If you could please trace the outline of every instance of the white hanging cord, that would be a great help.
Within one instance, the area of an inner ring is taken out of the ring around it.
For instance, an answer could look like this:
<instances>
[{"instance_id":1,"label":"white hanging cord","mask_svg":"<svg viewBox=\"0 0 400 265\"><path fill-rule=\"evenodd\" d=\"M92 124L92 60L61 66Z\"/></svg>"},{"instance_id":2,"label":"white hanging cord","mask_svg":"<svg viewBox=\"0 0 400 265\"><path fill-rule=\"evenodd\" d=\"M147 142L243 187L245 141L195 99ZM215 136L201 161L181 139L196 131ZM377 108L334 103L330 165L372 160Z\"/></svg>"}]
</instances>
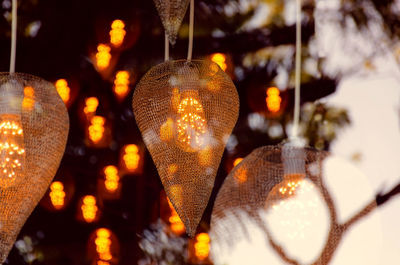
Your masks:
<instances>
[{"instance_id":1,"label":"white hanging cord","mask_svg":"<svg viewBox=\"0 0 400 265\"><path fill-rule=\"evenodd\" d=\"M17 0L12 0L12 20L11 39L11 48L10 63L10 67L9 72L11 73L15 73L16 52L17 29Z\"/></svg>"},{"instance_id":2,"label":"white hanging cord","mask_svg":"<svg viewBox=\"0 0 400 265\"><path fill-rule=\"evenodd\" d=\"M169 42L167 34L165 34L165 48L164 59L165 61L169 61Z\"/></svg>"},{"instance_id":3,"label":"white hanging cord","mask_svg":"<svg viewBox=\"0 0 400 265\"><path fill-rule=\"evenodd\" d=\"M192 57L193 47L193 40L194 22L194 0L191 0L190 3L190 13L189 30L189 40L188 51L187 60L190 61L191 61Z\"/></svg>"},{"instance_id":4,"label":"white hanging cord","mask_svg":"<svg viewBox=\"0 0 400 265\"><path fill-rule=\"evenodd\" d=\"M295 139L298 138L299 134L300 109L300 95L301 73L301 19L301 0L296 0L296 46L295 69L295 93L294 110L293 129L292 133L291 138Z\"/></svg>"}]
</instances>

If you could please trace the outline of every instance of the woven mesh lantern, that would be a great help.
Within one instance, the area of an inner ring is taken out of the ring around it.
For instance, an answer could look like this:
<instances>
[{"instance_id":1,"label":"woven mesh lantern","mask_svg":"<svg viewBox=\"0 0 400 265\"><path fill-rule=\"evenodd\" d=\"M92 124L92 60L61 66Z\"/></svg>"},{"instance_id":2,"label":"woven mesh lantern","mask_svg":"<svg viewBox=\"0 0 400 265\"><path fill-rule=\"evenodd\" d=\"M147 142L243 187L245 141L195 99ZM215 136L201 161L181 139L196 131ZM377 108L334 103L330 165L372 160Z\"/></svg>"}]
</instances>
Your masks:
<instances>
[{"instance_id":1,"label":"woven mesh lantern","mask_svg":"<svg viewBox=\"0 0 400 265\"><path fill-rule=\"evenodd\" d=\"M0 73L0 211L0 263L4 262L22 226L38 202L45 193L57 170L65 148L69 127L69 120L66 107L52 84L37 77L25 74Z\"/></svg>"},{"instance_id":2,"label":"woven mesh lantern","mask_svg":"<svg viewBox=\"0 0 400 265\"><path fill-rule=\"evenodd\" d=\"M166 33L171 44L175 44L178 32L187 9L189 4L189 0L154 0L155 4L163 25Z\"/></svg>"},{"instance_id":3,"label":"woven mesh lantern","mask_svg":"<svg viewBox=\"0 0 400 265\"><path fill-rule=\"evenodd\" d=\"M338 210L333 196L325 185L326 180L334 178L338 174L344 174L340 169L329 167L332 156L327 152L309 148L297 147L288 143L274 146L266 146L256 149L231 171L225 180L217 196L211 218L211 230L210 234L216 251L214 255L230 254L233 250L232 242L250 242L256 238L255 232L260 231L265 242L281 262L273 264L305 264L322 265L329 264L342 239L344 234L354 222L342 222L338 216ZM376 206L375 200L362 211L354 215L357 218ZM298 242L303 242L302 249L307 248L308 256L304 256L299 247ZM351 172L349 177L356 177ZM284 213L278 217L276 213ZM302 236L299 240L296 236ZM286 237L287 241L281 240Z\"/></svg>"},{"instance_id":4,"label":"woven mesh lantern","mask_svg":"<svg viewBox=\"0 0 400 265\"><path fill-rule=\"evenodd\" d=\"M226 142L238 118L239 103L237 91L231 79L214 63L207 61L192 61L181 60L165 62L154 67L147 72L136 88L133 98L133 108L136 120L146 145L155 163L167 194L184 224L189 235L193 236L209 199L214 183L215 177Z\"/></svg>"}]
</instances>

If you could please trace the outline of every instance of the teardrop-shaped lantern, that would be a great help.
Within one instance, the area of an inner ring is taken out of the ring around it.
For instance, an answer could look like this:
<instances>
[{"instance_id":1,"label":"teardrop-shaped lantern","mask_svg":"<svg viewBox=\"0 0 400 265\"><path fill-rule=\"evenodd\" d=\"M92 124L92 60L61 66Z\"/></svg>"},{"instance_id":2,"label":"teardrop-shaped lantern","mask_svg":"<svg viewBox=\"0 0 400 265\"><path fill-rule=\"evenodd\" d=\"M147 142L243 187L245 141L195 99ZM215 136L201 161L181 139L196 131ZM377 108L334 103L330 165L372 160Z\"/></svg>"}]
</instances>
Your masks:
<instances>
[{"instance_id":1,"label":"teardrop-shaped lantern","mask_svg":"<svg viewBox=\"0 0 400 265\"><path fill-rule=\"evenodd\" d=\"M335 198L331 192L332 180L339 178L345 179L355 177L354 173L348 172L342 178L343 172L339 168L345 166L340 164L331 165L331 155L327 152L293 145L289 143L257 148L234 168L225 180L217 196L211 218L211 236L215 251L214 256L228 257L241 242L254 242L260 239L267 244L260 248L264 254L268 252L272 259L280 258L281 262L277 261L273 264L286 264L287 260L295 261L300 264L328 264L343 238L343 234L349 227L341 223ZM351 199L357 197L354 190L350 195ZM358 204L354 209L360 209Z\"/></svg>"},{"instance_id":2,"label":"teardrop-shaped lantern","mask_svg":"<svg viewBox=\"0 0 400 265\"><path fill-rule=\"evenodd\" d=\"M0 263L4 262L21 228L32 211L46 191L57 170L65 149L69 127L69 119L65 105L52 84L37 77L25 74L13 73L0 73Z\"/></svg>"},{"instance_id":3,"label":"teardrop-shaped lantern","mask_svg":"<svg viewBox=\"0 0 400 265\"><path fill-rule=\"evenodd\" d=\"M178 32L186 12L187 8L189 4L189 0L154 0L154 2L160 17L166 33L171 44L175 44Z\"/></svg>"},{"instance_id":4,"label":"teardrop-shaped lantern","mask_svg":"<svg viewBox=\"0 0 400 265\"><path fill-rule=\"evenodd\" d=\"M154 161L168 196L185 225L188 235L193 236L207 204L213 187L216 174L226 143L238 118L239 102L237 91L231 79L216 64L209 61L193 60L194 61L181 60L177 61L168 61L151 68L141 80L136 88L133 98L133 108L136 120L146 145Z\"/></svg>"}]
</instances>

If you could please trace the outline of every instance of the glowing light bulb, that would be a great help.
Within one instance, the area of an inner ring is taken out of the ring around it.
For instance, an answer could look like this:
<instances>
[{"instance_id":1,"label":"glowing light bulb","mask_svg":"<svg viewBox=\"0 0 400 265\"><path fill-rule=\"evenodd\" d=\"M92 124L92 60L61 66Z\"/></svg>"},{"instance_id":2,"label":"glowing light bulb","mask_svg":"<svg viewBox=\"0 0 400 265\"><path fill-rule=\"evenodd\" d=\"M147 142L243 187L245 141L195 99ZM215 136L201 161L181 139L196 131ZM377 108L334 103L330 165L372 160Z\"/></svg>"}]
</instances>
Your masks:
<instances>
[{"instance_id":1,"label":"glowing light bulb","mask_svg":"<svg viewBox=\"0 0 400 265\"><path fill-rule=\"evenodd\" d=\"M111 253L111 243L112 245L111 237L111 231L105 228L101 228L96 231L96 240L95 238L96 251L98 254L100 260L105 261L110 261L113 257Z\"/></svg>"},{"instance_id":2,"label":"glowing light bulb","mask_svg":"<svg viewBox=\"0 0 400 265\"><path fill-rule=\"evenodd\" d=\"M70 88L68 85L68 84L67 80L63 79L60 79L56 81L55 85L58 93L62 100L66 103L69 101L70 97Z\"/></svg>"},{"instance_id":3,"label":"glowing light bulb","mask_svg":"<svg viewBox=\"0 0 400 265\"><path fill-rule=\"evenodd\" d=\"M50 186L50 191L49 195L52 204L55 209L58 210L64 207L65 202L65 198L66 194L64 190L64 186L62 182L58 181L54 181Z\"/></svg>"},{"instance_id":4,"label":"glowing light bulb","mask_svg":"<svg viewBox=\"0 0 400 265\"><path fill-rule=\"evenodd\" d=\"M194 245L195 252L195 256L200 260L204 260L208 258L210 250L210 238L208 234L206 233L201 233L196 236L196 241Z\"/></svg>"},{"instance_id":5,"label":"glowing light bulb","mask_svg":"<svg viewBox=\"0 0 400 265\"><path fill-rule=\"evenodd\" d=\"M91 195L88 195L83 198L81 207L82 215L85 221L89 223L93 222L96 218L98 208L96 204L96 199L95 197Z\"/></svg>"},{"instance_id":6,"label":"glowing light bulb","mask_svg":"<svg viewBox=\"0 0 400 265\"><path fill-rule=\"evenodd\" d=\"M120 178L118 174L118 169L114 166L111 165L104 168L105 180L104 184L105 184L106 189L110 192L114 192L118 189L119 183Z\"/></svg>"},{"instance_id":7,"label":"glowing light bulb","mask_svg":"<svg viewBox=\"0 0 400 265\"><path fill-rule=\"evenodd\" d=\"M25 88L24 86L24 98L22 104L23 109L28 110L32 110L34 106L35 102L34 97L34 88L30 86L26 86Z\"/></svg>"},{"instance_id":8,"label":"glowing light bulb","mask_svg":"<svg viewBox=\"0 0 400 265\"><path fill-rule=\"evenodd\" d=\"M131 172L134 172L139 166L140 159L139 150L138 146L134 144L130 144L126 146L125 145L124 152L125 152L123 156L124 163L127 170Z\"/></svg>"},{"instance_id":9,"label":"glowing light bulb","mask_svg":"<svg viewBox=\"0 0 400 265\"><path fill-rule=\"evenodd\" d=\"M104 126L105 122L105 118L100 116L96 116L92 117L90 126L88 128L89 135L89 139L95 144L100 142L103 139L105 130Z\"/></svg>"},{"instance_id":10,"label":"glowing light bulb","mask_svg":"<svg viewBox=\"0 0 400 265\"><path fill-rule=\"evenodd\" d=\"M116 19L118 20L114 20L111 25L111 29L109 33L110 35L110 41L113 46L117 47L121 46L124 40L124 38L126 34L125 28L125 24L122 20Z\"/></svg>"},{"instance_id":11,"label":"glowing light bulb","mask_svg":"<svg viewBox=\"0 0 400 265\"><path fill-rule=\"evenodd\" d=\"M226 59L226 55L225 55L221 53L216 53L211 56L211 61L212 61L219 65L222 70L225 71L226 71L227 67Z\"/></svg>"},{"instance_id":12,"label":"glowing light bulb","mask_svg":"<svg viewBox=\"0 0 400 265\"><path fill-rule=\"evenodd\" d=\"M108 67L112 56L111 55L110 53L111 49L108 45L103 44L99 44L97 47L96 59L96 63L97 67L101 70L103 70Z\"/></svg>"},{"instance_id":13,"label":"glowing light bulb","mask_svg":"<svg viewBox=\"0 0 400 265\"><path fill-rule=\"evenodd\" d=\"M203 107L201 103L199 102L197 94L195 91L187 91L182 95L181 95L183 99L181 100L177 111L180 117L176 120L177 136L177 143L184 151L189 152L194 152L199 150L204 147L205 141L204 137L206 132L206 122Z\"/></svg>"},{"instance_id":14,"label":"glowing light bulb","mask_svg":"<svg viewBox=\"0 0 400 265\"><path fill-rule=\"evenodd\" d=\"M279 111L281 107L281 102L282 100L280 96L280 92L278 88L274 87L269 87L266 92L267 96L266 99L266 103L268 110L269 111L275 113Z\"/></svg>"},{"instance_id":15,"label":"glowing light bulb","mask_svg":"<svg viewBox=\"0 0 400 265\"><path fill-rule=\"evenodd\" d=\"M236 158L233 163L233 165L234 167L238 165L243 159L244 158Z\"/></svg>"},{"instance_id":16,"label":"glowing light bulb","mask_svg":"<svg viewBox=\"0 0 400 265\"><path fill-rule=\"evenodd\" d=\"M118 71L115 77L113 90L118 99L122 99L125 98L129 91L130 75L128 71Z\"/></svg>"},{"instance_id":17,"label":"glowing light bulb","mask_svg":"<svg viewBox=\"0 0 400 265\"><path fill-rule=\"evenodd\" d=\"M22 179L24 175L25 156L24 139L23 130L20 117L19 115L11 114L2 114L0 117L0 187L6 188L13 185L18 179Z\"/></svg>"},{"instance_id":18,"label":"glowing light bulb","mask_svg":"<svg viewBox=\"0 0 400 265\"><path fill-rule=\"evenodd\" d=\"M170 227L173 233L177 235L180 235L184 233L185 231L185 227L179 216L175 210L172 204L168 198L167 199L171 211L171 215L168 220L170 224Z\"/></svg>"},{"instance_id":19,"label":"glowing light bulb","mask_svg":"<svg viewBox=\"0 0 400 265\"><path fill-rule=\"evenodd\" d=\"M84 113L88 115L91 114L95 113L99 104L99 100L95 97L88 97L90 98L86 98L85 101Z\"/></svg>"}]
</instances>

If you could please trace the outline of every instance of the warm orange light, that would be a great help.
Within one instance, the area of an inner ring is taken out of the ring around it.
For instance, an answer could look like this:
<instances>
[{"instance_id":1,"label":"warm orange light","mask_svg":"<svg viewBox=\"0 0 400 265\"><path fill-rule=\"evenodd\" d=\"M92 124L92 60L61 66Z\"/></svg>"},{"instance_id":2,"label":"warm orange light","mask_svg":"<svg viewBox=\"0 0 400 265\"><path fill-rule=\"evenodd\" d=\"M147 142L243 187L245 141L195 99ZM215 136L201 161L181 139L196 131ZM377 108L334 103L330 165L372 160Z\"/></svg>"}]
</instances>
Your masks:
<instances>
[{"instance_id":1,"label":"warm orange light","mask_svg":"<svg viewBox=\"0 0 400 265\"><path fill-rule=\"evenodd\" d=\"M236 158L233 163L233 165L234 167L238 165L243 159L244 158Z\"/></svg>"},{"instance_id":2,"label":"warm orange light","mask_svg":"<svg viewBox=\"0 0 400 265\"><path fill-rule=\"evenodd\" d=\"M165 142L171 141L173 139L174 127L174 123L172 119L173 118L167 118L166 122L163 123L160 128L160 139Z\"/></svg>"},{"instance_id":3,"label":"warm orange light","mask_svg":"<svg viewBox=\"0 0 400 265\"><path fill-rule=\"evenodd\" d=\"M137 169L139 165L140 159L139 149L137 145L133 144L130 144L125 146L124 151L125 152L123 156L124 163L127 170L131 172L133 172Z\"/></svg>"},{"instance_id":4,"label":"warm orange light","mask_svg":"<svg viewBox=\"0 0 400 265\"><path fill-rule=\"evenodd\" d=\"M96 205L96 199L95 197L91 195L88 195L83 198L81 209L82 211L82 215L85 221L89 223L95 221L98 209L98 208Z\"/></svg>"},{"instance_id":5,"label":"warm orange light","mask_svg":"<svg viewBox=\"0 0 400 265\"><path fill-rule=\"evenodd\" d=\"M84 113L88 115L88 114L92 114L95 113L99 104L99 100L95 97L88 97L90 98L86 98L85 101Z\"/></svg>"},{"instance_id":6,"label":"warm orange light","mask_svg":"<svg viewBox=\"0 0 400 265\"><path fill-rule=\"evenodd\" d=\"M115 95L120 99L123 99L127 95L129 91L130 75L128 71L118 71L115 77L113 90L114 90Z\"/></svg>"},{"instance_id":7,"label":"warm orange light","mask_svg":"<svg viewBox=\"0 0 400 265\"><path fill-rule=\"evenodd\" d=\"M278 88L274 87L269 87L267 90L266 95L267 93L266 101L267 107L269 111L274 113L279 111L281 106L281 102L282 100L280 96L280 92Z\"/></svg>"},{"instance_id":8,"label":"warm orange light","mask_svg":"<svg viewBox=\"0 0 400 265\"><path fill-rule=\"evenodd\" d=\"M62 100L66 103L69 101L70 97L70 87L68 86L68 82L64 79L60 79L55 82L56 89L57 91Z\"/></svg>"},{"instance_id":9,"label":"warm orange light","mask_svg":"<svg viewBox=\"0 0 400 265\"><path fill-rule=\"evenodd\" d=\"M91 118L91 123L89 127L88 126L89 138L95 144L99 142L103 139L105 130L104 126L105 122L105 118L100 116L95 116Z\"/></svg>"},{"instance_id":10,"label":"warm orange light","mask_svg":"<svg viewBox=\"0 0 400 265\"><path fill-rule=\"evenodd\" d=\"M54 208L58 210L62 208L64 208L63 207L65 203L65 198L66 194L64 190L64 186L62 182L58 181L54 181L50 186L50 190L49 197L50 195L51 202Z\"/></svg>"},{"instance_id":11,"label":"warm orange light","mask_svg":"<svg viewBox=\"0 0 400 265\"><path fill-rule=\"evenodd\" d=\"M109 33L110 35L110 41L113 46L118 47L123 43L125 35L126 35L125 27L125 23L121 20L114 20L111 25L111 29Z\"/></svg>"},{"instance_id":12,"label":"warm orange light","mask_svg":"<svg viewBox=\"0 0 400 265\"><path fill-rule=\"evenodd\" d=\"M275 208L280 202L290 198L296 195L297 190L304 184L305 174L301 173L293 173L295 174L290 174L284 175L283 180L279 183L273 187L268 196L266 202L266 207L272 206L272 208Z\"/></svg>"},{"instance_id":13,"label":"warm orange light","mask_svg":"<svg viewBox=\"0 0 400 265\"><path fill-rule=\"evenodd\" d=\"M105 180L104 185L105 183L105 188L110 192L114 192L118 189L119 183L120 178L118 174L118 169L114 166L111 165L104 168Z\"/></svg>"},{"instance_id":14,"label":"warm orange light","mask_svg":"<svg viewBox=\"0 0 400 265\"><path fill-rule=\"evenodd\" d=\"M98 260L97 263L97 265L112 265L110 263L106 261Z\"/></svg>"},{"instance_id":15,"label":"warm orange light","mask_svg":"<svg viewBox=\"0 0 400 265\"><path fill-rule=\"evenodd\" d=\"M108 67L112 56L111 55L110 53L111 49L108 45L103 44L99 44L97 48L96 59L96 64L99 69L102 70Z\"/></svg>"},{"instance_id":16,"label":"warm orange light","mask_svg":"<svg viewBox=\"0 0 400 265\"><path fill-rule=\"evenodd\" d=\"M32 110L34 106L35 102L34 97L34 91L33 87L27 86L25 87L24 88L24 98L22 104L23 109L30 110Z\"/></svg>"},{"instance_id":17,"label":"warm orange light","mask_svg":"<svg viewBox=\"0 0 400 265\"><path fill-rule=\"evenodd\" d=\"M180 116L176 123L177 129L177 141L180 146L187 152L194 152L199 150L204 144L204 135L206 132L206 122L202 104L197 100L195 95L191 95L183 98L178 107L178 113Z\"/></svg>"},{"instance_id":18,"label":"warm orange light","mask_svg":"<svg viewBox=\"0 0 400 265\"><path fill-rule=\"evenodd\" d=\"M171 211L171 215L168 220L170 224L170 227L173 233L177 234L175 235L180 235L184 233L185 231L185 227L183 223L178 215L169 199L167 198L168 203Z\"/></svg>"},{"instance_id":19,"label":"warm orange light","mask_svg":"<svg viewBox=\"0 0 400 265\"><path fill-rule=\"evenodd\" d=\"M235 175L235 179L239 184L242 183L246 182L248 177L247 176L247 170L244 168L239 168L236 174Z\"/></svg>"},{"instance_id":20,"label":"warm orange light","mask_svg":"<svg viewBox=\"0 0 400 265\"><path fill-rule=\"evenodd\" d=\"M220 67L224 72L227 68L226 57L224 54L220 53L216 53L211 56L211 60L220 66Z\"/></svg>"},{"instance_id":21,"label":"warm orange light","mask_svg":"<svg viewBox=\"0 0 400 265\"><path fill-rule=\"evenodd\" d=\"M194 245L195 255L199 260L204 260L208 258L210 250L210 238L208 234L206 233L201 233L196 236L196 241Z\"/></svg>"},{"instance_id":22,"label":"warm orange light","mask_svg":"<svg viewBox=\"0 0 400 265\"><path fill-rule=\"evenodd\" d=\"M101 228L97 230L96 235L95 243L96 247L96 251L98 254L100 261L110 261L113 257L111 253L111 246L112 242L110 238L111 236L111 231L105 228ZM99 260L98 263L99 265Z\"/></svg>"},{"instance_id":23,"label":"warm orange light","mask_svg":"<svg viewBox=\"0 0 400 265\"><path fill-rule=\"evenodd\" d=\"M20 119L17 115L9 114L0 115L0 186L4 188L9 186L15 183L18 178L22 178L24 172L25 154L24 143L24 139L22 125Z\"/></svg>"}]
</instances>

